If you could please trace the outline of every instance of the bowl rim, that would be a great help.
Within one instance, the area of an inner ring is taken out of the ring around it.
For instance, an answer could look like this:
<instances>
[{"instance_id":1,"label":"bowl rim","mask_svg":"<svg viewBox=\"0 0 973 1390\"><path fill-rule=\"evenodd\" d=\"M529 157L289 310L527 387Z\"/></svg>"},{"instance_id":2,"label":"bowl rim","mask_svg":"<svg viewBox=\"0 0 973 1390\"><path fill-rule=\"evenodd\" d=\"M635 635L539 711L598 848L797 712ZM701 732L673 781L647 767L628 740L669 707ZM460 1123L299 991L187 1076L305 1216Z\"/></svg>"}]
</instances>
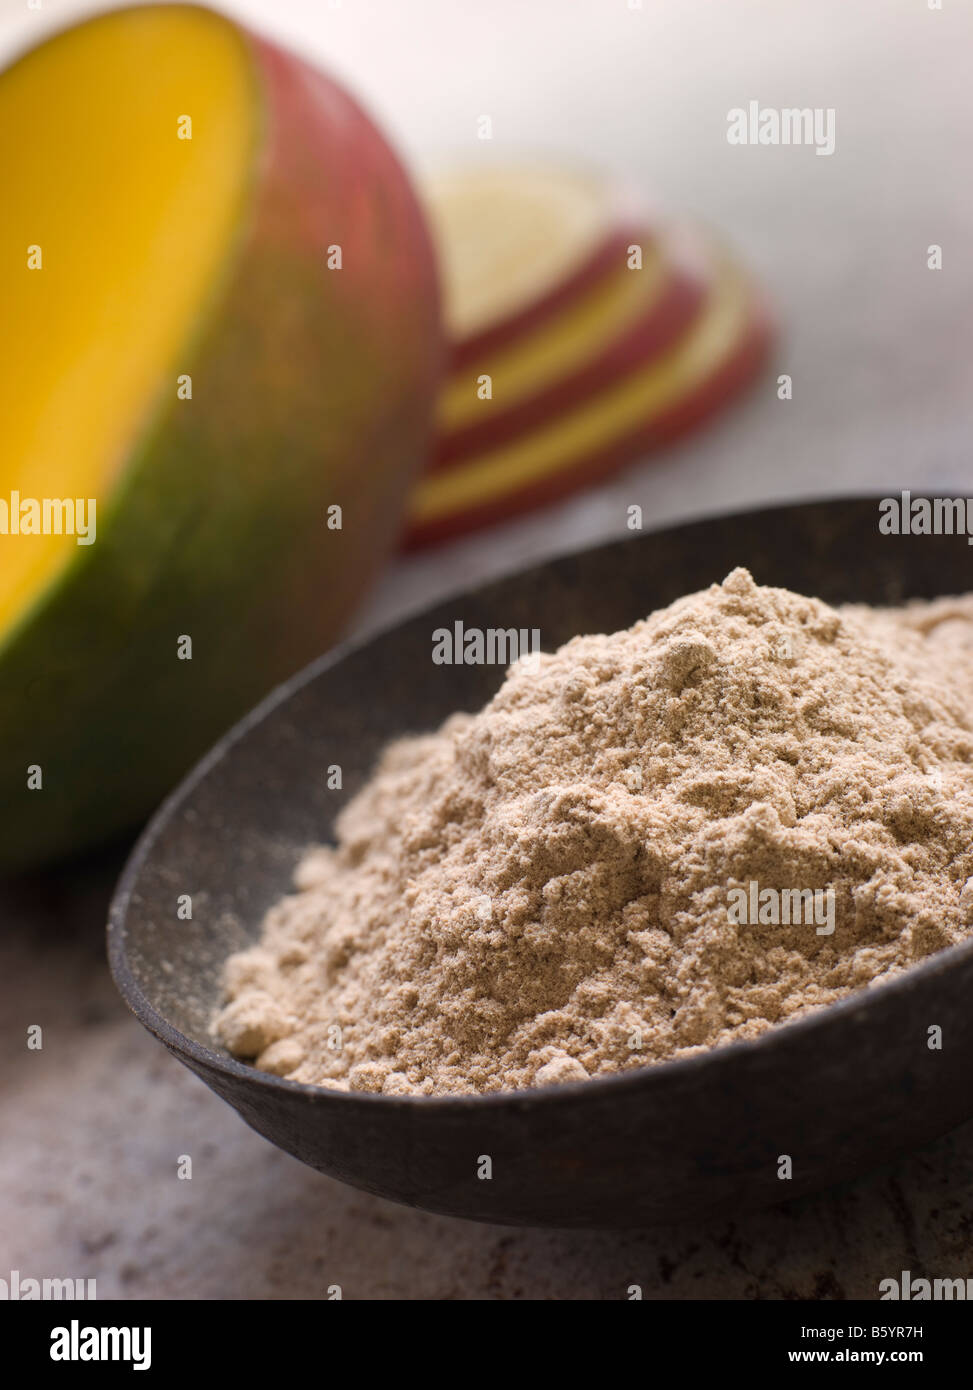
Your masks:
<instances>
[{"instance_id":1,"label":"bowl rim","mask_svg":"<svg viewBox=\"0 0 973 1390\"><path fill-rule=\"evenodd\" d=\"M336 645L272 689L261 701L231 726L166 796L136 840L114 889L107 919L107 954L113 980L126 1005L146 1030L193 1067L262 1089L302 1097L313 1104L370 1105L387 1109L444 1112L486 1111L498 1107L530 1108L636 1089L650 1089L709 1067L719 1071L761 1056L783 1039L797 1041L868 1010L875 998L895 997L973 957L973 939L944 948L888 976L880 976L841 999L784 1022L773 1024L756 1037L700 1047L698 1052L577 1080L535 1087L479 1092L385 1095L293 1081L259 1069L201 1043L181 1031L154 1007L136 980L127 952L127 918L140 875L164 830L214 767L223 762L254 728L328 670L445 604L477 596L486 588L543 570L564 559L574 559L716 521L802 510L812 506L878 502L878 493L806 497L754 508L733 508L698 516L594 545L565 549L525 567L513 567L478 584L446 592L432 603L420 603L387 623Z\"/></svg>"}]
</instances>

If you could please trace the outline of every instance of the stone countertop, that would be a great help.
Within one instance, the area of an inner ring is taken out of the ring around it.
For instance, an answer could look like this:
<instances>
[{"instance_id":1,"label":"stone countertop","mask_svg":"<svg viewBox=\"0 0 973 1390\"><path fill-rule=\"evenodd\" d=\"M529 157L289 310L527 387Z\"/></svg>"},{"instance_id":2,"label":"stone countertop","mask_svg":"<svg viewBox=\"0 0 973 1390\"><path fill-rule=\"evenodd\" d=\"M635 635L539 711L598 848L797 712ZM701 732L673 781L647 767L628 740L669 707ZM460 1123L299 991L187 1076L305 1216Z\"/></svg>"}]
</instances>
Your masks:
<instances>
[{"instance_id":1,"label":"stone countertop","mask_svg":"<svg viewBox=\"0 0 973 1390\"><path fill-rule=\"evenodd\" d=\"M970 489L973 184L967 177L973 98L965 61L973 38L973 7L949 4L936 13L917 0L794 0L784 8L761 0L631 5L492 2L495 22L483 32L481 9L439 0L362 7L238 0L234 8L328 59L365 94L415 158L452 128L460 155L479 110L494 110L504 149L543 148L602 161L662 192L670 203L720 224L769 287L786 330L765 384L723 423L657 460L548 511L396 565L357 624L371 629L434 597L564 549L620 535L629 503L639 502L649 525L774 499L866 491ZM336 1282L348 1298L624 1298L633 1282L650 1298L877 1297L879 1280L907 1269L941 1277L973 1274L973 1124L852 1185L731 1221L636 1233L557 1233L482 1226L403 1209L323 1178L267 1144L144 1032L119 1002L105 965L102 927L120 857L109 856L30 884L0 886L0 1277L96 1277L99 1298L317 1298ZM723 138L726 110L758 96L764 104L836 106L837 150L828 160L804 150L730 149ZM59 22L86 3L55 0L40 14L0 3L0 42L23 42L31 24ZM440 65L428 81L401 57L405 44ZM794 401L776 401L776 372L793 374ZM925 247L944 246L944 271L925 270ZM43 1050L26 1050L28 1025L43 1026ZM192 1181L176 1177L183 1154L193 1157Z\"/></svg>"}]
</instances>

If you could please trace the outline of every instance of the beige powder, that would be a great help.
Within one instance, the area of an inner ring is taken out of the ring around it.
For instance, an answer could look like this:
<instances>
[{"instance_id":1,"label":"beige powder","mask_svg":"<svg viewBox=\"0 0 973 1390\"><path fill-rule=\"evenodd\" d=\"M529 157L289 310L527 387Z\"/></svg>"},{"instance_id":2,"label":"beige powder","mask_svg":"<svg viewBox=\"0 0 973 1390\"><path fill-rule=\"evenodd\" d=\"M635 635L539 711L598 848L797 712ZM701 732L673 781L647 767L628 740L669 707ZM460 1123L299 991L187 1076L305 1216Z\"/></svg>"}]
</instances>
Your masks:
<instances>
[{"instance_id":1,"label":"beige powder","mask_svg":"<svg viewBox=\"0 0 973 1390\"><path fill-rule=\"evenodd\" d=\"M297 891L269 912L260 945L230 959L226 969L227 1004L216 1020L215 1033L232 1052L298 1081L384 1093L486 1091L585 1078L745 1038L867 986L968 935L973 914L973 598L913 604L902 610L841 609L782 590L757 587L748 572L736 569L722 584L682 599L624 632L575 639L532 669L514 666L496 697L478 714L453 716L437 733L397 741L338 820L338 847L313 851L298 869ZM751 886L773 902L785 890L817 890L820 914L811 921L735 920L728 904L751 900ZM818 930L830 892L834 931Z\"/></svg>"}]
</instances>

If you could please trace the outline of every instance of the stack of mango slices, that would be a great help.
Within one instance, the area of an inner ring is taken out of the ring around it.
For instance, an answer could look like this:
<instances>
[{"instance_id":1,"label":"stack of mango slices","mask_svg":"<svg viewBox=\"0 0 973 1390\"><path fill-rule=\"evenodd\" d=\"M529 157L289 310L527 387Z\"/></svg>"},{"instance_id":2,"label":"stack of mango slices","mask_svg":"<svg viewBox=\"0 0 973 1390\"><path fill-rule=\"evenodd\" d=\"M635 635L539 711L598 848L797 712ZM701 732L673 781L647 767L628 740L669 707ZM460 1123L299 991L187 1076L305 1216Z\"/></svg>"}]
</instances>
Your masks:
<instances>
[{"instance_id":1,"label":"stack of mango slices","mask_svg":"<svg viewBox=\"0 0 973 1390\"><path fill-rule=\"evenodd\" d=\"M662 220L621 191L588 174L523 167L470 170L431 179L424 190L439 253L451 350L450 370L439 401L437 442L429 467L413 493L406 543L414 547L443 540L542 505L599 480L707 420L751 382L766 356L772 333L765 303L741 267L706 235Z\"/></svg>"}]
</instances>

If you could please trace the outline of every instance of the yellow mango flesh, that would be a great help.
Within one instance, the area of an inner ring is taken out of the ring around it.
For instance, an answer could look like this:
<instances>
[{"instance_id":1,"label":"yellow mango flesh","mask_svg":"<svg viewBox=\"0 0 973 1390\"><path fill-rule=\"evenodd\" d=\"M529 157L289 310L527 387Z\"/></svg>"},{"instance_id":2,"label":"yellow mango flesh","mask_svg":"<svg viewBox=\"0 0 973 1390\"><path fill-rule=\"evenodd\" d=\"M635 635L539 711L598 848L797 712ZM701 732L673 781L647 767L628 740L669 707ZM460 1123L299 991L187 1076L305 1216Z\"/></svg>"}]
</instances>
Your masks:
<instances>
[{"instance_id":1,"label":"yellow mango flesh","mask_svg":"<svg viewBox=\"0 0 973 1390\"><path fill-rule=\"evenodd\" d=\"M210 12L175 6L118 12L68 32L26 55L0 76L0 128L9 134L0 147L0 292L4 318L0 335L0 640L79 551L74 535L11 534L20 518L10 515L12 492L25 499L95 498L99 528L134 447L162 401L177 396L177 378L192 369L189 354L204 311L216 295L241 225L260 127L252 60L240 32Z\"/></svg>"},{"instance_id":2,"label":"yellow mango flesh","mask_svg":"<svg viewBox=\"0 0 973 1390\"><path fill-rule=\"evenodd\" d=\"M709 302L692 328L663 356L629 374L594 399L560 415L549 426L530 432L520 439L422 479L413 496L410 516L413 526L432 523L523 486L541 482L601 447L607 446L659 416L716 371L737 347L752 314L751 290L742 276L729 266L722 267Z\"/></svg>"},{"instance_id":3,"label":"yellow mango flesh","mask_svg":"<svg viewBox=\"0 0 973 1390\"><path fill-rule=\"evenodd\" d=\"M624 265L561 313L553 326L547 325L485 359L483 363L455 374L445 388L439 404L438 425L443 434L475 423L484 409L476 389L478 377L485 373L491 377L493 399L507 408L561 380L565 375L583 368L597 352L627 330L650 309L666 288L667 266L658 249L651 250L641 270L633 271Z\"/></svg>"},{"instance_id":4,"label":"yellow mango flesh","mask_svg":"<svg viewBox=\"0 0 973 1390\"><path fill-rule=\"evenodd\" d=\"M606 233L604 193L587 178L535 168L499 168L480 168L427 181L427 210L438 247L450 335L456 342L493 327L560 284L579 267Z\"/></svg>"}]
</instances>

